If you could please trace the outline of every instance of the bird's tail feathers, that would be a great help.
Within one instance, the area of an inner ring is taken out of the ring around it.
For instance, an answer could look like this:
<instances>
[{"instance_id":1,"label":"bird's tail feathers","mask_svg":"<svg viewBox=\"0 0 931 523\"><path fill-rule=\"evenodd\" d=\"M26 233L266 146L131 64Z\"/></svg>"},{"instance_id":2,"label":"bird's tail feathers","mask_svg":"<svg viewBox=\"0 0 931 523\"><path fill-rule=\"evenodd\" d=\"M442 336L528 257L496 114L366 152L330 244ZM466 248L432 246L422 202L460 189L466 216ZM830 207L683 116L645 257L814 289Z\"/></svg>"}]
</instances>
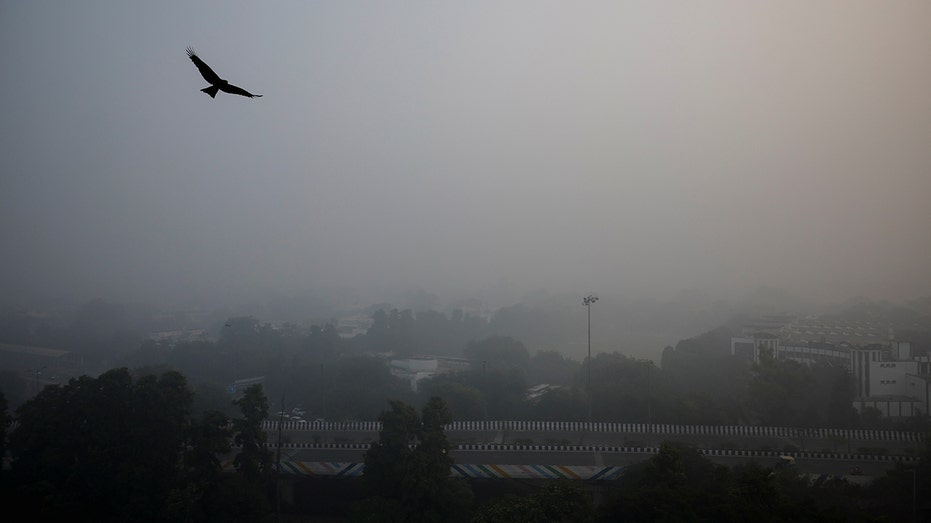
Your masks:
<instances>
[{"instance_id":1,"label":"bird's tail feathers","mask_svg":"<svg viewBox=\"0 0 931 523\"><path fill-rule=\"evenodd\" d=\"M212 86L201 89L201 91L211 96L211 98L215 98L215 97L219 90L219 87L215 86Z\"/></svg>"}]
</instances>

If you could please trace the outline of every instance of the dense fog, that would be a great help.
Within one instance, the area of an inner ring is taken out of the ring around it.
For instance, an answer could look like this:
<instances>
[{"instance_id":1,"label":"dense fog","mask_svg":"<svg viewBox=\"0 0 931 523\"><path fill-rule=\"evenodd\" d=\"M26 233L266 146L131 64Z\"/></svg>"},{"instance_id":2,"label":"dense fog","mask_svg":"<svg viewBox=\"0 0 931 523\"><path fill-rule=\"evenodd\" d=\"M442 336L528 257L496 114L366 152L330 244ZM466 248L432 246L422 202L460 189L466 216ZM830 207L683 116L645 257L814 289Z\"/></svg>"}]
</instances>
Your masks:
<instances>
[{"instance_id":1,"label":"dense fog","mask_svg":"<svg viewBox=\"0 0 931 523\"><path fill-rule=\"evenodd\" d=\"M346 2L230 6L224 2L149 4L100 2L12 2L0 7L0 264L0 303L25 308L100 299L214 308L299 299L305 293L336 295L339 306L365 306L403 294L435 296L442 303L474 299L491 308L512 305L539 291L566 296L571 307L588 292L661 302L697 295L706 301L736 303L760 288L776 289L799 303L822 306L860 296L903 301L931 293L931 208L926 201L931 191L930 4L846 1L756 3L730 2L533 2L443 4ZM229 81L265 96L254 100L221 92L214 100L198 91L208 85L185 54L187 45Z\"/></svg>"}]
</instances>

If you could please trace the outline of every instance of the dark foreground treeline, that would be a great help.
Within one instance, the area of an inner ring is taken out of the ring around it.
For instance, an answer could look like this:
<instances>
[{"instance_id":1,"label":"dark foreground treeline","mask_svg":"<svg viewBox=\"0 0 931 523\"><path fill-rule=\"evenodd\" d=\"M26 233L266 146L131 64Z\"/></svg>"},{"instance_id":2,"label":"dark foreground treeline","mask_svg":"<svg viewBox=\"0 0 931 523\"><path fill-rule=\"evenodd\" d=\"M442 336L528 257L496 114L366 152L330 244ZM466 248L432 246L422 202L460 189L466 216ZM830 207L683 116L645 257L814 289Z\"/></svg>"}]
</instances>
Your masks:
<instances>
[{"instance_id":1,"label":"dark foreground treeline","mask_svg":"<svg viewBox=\"0 0 931 523\"><path fill-rule=\"evenodd\" d=\"M620 479L595 486L573 481L542 483L499 481L468 482L450 476L450 445L442 429L453 417L441 398L429 398L419 411L405 401L389 401L378 417L384 428L365 457L365 475L359 480L289 478L283 483L275 474L275 457L259 424L268 416L268 402L260 386L252 386L234 405L236 416L210 410L194 415L195 393L179 372L134 375L120 368L96 378L84 377L61 386L48 387L10 414L0 395L5 462L0 478L1 501L8 514L21 513L36 521L150 522L361 521L497 522L606 521L908 521L914 513L923 518L930 516L927 500L931 498L931 451L924 449L920 463L911 470L901 466L865 487L834 480L814 485L790 469L773 469L756 463L731 469L709 462L693 450L666 443L655 457L628 468ZM224 471L224 461L233 456L232 467Z\"/></svg>"}]
</instances>

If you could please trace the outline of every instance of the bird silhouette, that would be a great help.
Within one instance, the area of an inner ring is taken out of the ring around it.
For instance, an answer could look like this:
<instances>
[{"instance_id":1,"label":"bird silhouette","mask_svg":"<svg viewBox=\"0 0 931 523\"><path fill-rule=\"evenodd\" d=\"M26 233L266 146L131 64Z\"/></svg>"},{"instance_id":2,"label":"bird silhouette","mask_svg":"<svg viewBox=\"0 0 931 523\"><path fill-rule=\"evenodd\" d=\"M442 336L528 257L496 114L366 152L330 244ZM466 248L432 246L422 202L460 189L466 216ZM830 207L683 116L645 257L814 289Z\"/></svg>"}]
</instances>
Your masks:
<instances>
[{"instance_id":1,"label":"bird silhouette","mask_svg":"<svg viewBox=\"0 0 931 523\"><path fill-rule=\"evenodd\" d=\"M240 87L231 84L226 80L221 78L204 62L199 58L191 47L186 48L187 54L207 82L212 84L208 87L201 89L201 91L211 96L214 99L218 91L244 96L250 98L263 96L259 94L253 94Z\"/></svg>"}]
</instances>

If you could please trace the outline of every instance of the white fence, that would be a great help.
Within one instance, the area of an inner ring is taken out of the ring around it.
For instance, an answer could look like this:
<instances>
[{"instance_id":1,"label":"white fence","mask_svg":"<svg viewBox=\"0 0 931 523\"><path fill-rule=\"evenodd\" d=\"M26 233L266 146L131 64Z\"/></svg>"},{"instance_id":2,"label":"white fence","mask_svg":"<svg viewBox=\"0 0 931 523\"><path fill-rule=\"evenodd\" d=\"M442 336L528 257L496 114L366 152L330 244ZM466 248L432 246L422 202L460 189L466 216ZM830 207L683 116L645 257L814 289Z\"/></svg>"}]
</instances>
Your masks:
<instances>
[{"instance_id":1,"label":"white fence","mask_svg":"<svg viewBox=\"0 0 931 523\"><path fill-rule=\"evenodd\" d=\"M758 426L680 425L592 422L510 421L456 421L445 426L446 432L490 431L531 432L589 432L679 435L705 435L721 437L759 437L805 439L834 439L849 441L890 441L923 442L925 438L922 433L911 432L857 429L772 427ZM381 430L381 423L377 421L334 422L330 421L300 421L288 420L281 422L281 429L289 431L349 432L377 432ZM278 430L278 421L269 420L262 423L266 432Z\"/></svg>"}]
</instances>

